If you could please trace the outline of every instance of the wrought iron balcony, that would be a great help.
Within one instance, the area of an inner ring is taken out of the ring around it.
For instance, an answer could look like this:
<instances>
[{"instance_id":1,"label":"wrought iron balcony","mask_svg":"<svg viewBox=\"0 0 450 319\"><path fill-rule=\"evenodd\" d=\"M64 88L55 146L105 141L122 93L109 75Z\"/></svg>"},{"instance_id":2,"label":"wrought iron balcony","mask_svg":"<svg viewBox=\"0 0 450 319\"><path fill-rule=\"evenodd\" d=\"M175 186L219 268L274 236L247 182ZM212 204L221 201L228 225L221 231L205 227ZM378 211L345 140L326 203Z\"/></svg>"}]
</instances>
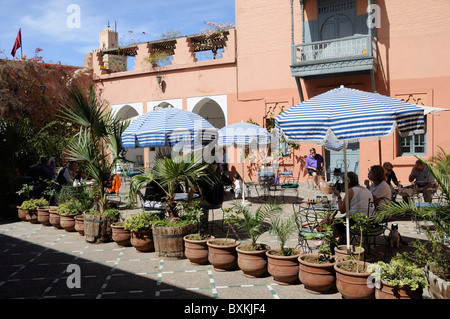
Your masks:
<instances>
[{"instance_id":1,"label":"wrought iron balcony","mask_svg":"<svg viewBox=\"0 0 450 319\"><path fill-rule=\"evenodd\" d=\"M367 71L372 71L376 72L378 64L377 60L378 56L376 39L368 35L360 35L349 37L329 40L295 45L292 46L292 61L291 70L292 76L301 77L311 77L329 75L340 73Z\"/></svg>"}]
</instances>

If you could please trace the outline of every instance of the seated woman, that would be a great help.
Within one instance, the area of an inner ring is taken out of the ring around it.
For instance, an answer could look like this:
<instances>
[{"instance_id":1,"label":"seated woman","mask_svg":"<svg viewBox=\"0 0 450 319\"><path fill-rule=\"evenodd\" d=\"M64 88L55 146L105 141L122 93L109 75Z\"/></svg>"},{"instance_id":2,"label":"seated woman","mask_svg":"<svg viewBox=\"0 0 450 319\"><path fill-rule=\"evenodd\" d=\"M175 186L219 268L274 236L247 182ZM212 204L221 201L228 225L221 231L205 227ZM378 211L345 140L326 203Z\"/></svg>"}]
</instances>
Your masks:
<instances>
[{"instance_id":1,"label":"seated woman","mask_svg":"<svg viewBox=\"0 0 450 319\"><path fill-rule=\"evenodd\" d=\"M369 189L373 196L373 201L376 208L379 208L386 204L390 202L392 197L391 189L389 185L386 181L386 176L384 168L380 165L375 165L370 168L368 175L368 179L364 183L367 189Z\"/></svg>"},{"instance_id":2,"label":"seated woman","mask_svg":"<svg viewBox=\"0 0 450 319\"><path fill-rule=\"evenodd\" d=\"M373 202L373 197L371 192L366 188L360 185L357 173L352 172L347 173L348 179L348 194L346 194L346 198L348 195L349 203L349 216L354 215L358 213L368 213L372 216L374 207L369 205L369 201ZM346 240L346 227L344 223L335 223L335 238L339 236L339 245L345 244ZM340 197L340 190L333 190L334 194L338 197L338 203L339 211L345 214L346 212L345 197L344 200ZM350 228L353 224L353 221L354 220L350 219Z\"/></svg>"}]
</instances>

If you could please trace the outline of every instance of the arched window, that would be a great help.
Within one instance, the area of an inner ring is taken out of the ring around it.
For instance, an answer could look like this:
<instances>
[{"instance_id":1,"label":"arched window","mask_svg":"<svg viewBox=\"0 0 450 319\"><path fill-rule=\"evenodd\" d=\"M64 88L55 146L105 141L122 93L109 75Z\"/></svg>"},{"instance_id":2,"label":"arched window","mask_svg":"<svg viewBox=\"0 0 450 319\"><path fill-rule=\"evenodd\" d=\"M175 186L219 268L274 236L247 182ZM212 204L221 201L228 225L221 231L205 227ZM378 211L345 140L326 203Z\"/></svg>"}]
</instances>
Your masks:
<instances>
[{"instance_id":1,"label":"arched window","mask_svg":"<svg viewBox=\"0 0 450 319\"><path fill-rule=\"evenodd\" d=\"M345 15L341 13L337 13L329 17L322 25L320 33L321 40L326 40L340 38L354 35L354 26L350 18Z\"/></svg>"}]
</instances>

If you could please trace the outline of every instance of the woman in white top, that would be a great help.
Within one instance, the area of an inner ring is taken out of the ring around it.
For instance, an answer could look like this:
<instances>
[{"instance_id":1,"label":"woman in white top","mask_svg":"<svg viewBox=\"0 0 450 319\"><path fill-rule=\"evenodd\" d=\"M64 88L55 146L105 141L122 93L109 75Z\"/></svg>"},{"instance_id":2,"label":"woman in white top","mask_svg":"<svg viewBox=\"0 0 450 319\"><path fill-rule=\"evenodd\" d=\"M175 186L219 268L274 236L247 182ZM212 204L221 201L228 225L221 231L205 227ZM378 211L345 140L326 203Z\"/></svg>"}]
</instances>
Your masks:
<instances>
[{"instance_id":1,"label":"woman in white top","mask_svg":"<svg viewBox=\"0 0 450 319\"><path fill-rule=\"evenodd\" d=\"M377 208L378 208L390 202L392 197L391 189L389 185L386 181L386 176L384 168L380 165L372 166L368 174L368 180L365 180L365 184L367 189L369 189L373 196L373 200ZM372 182L370 184L369 180Z\"/></svg>"},{"instance_id":2,"label":"woman in white top","mask_svg":"<svg viewBox=\"0 0 450 319\"><path fill-rule=\"evenodd\" d=\"M373 203L372 193L367 189L359 184L358 174L351 172L347 173L348 179L348 194L347 194L349 201L349 216L354 215L358 213L362 213L372 215L374 210L373 206L369 205L369 201ZM335 223L335 237L339 237L339 245L345 244L346 236L346 226L342 223ZM339 190L334 190L334 194L338 197L338 206L341 213L346 213L345 199L341 199ZM355 223L350 218L350 227Z\"/></svg>"},{"instance_id":3,"label":"woman in white top","mask_svg":"<svg viewBox=\"0 0 450 319\"><path fill-rule=\"evenodd\" d=\"M235 173L234 176L234 182L233 184L235 197L236 199L240 197L242 193L243 184L242 180L239 174L237 173Z\"/></svg>"}]
</instances>

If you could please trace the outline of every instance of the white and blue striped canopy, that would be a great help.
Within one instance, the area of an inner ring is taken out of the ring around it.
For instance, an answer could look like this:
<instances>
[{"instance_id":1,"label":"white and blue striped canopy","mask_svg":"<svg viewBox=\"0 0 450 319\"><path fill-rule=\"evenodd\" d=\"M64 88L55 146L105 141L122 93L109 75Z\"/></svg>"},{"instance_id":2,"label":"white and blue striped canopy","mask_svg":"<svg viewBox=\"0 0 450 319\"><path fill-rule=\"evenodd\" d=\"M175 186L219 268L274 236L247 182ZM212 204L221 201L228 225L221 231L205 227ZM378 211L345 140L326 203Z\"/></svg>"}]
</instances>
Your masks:
<instances>
[{"instance_id":1,"label":"white and blue striped canopy","mask_svg":"<svg viewBox=\"0 0 450 319\"><path fill-rule=\"evenodd\" d=\"M398 128L401 135L406 136L416 132L420 132L424 127L424 110L418 106L376 93L371 93L349 88L340 87L314 97L292 107L279 115L275 119L275 125L278 132L284 136L287 141L292 143L311 142L321 145L328 141L352 142L366 139L388 137Z\"/></svg>"},{"instance_id":2,"label":"white and blue striped canopy","mask_svg":"<svg viewBox=\"0 0 450 319\"><path fill-rule=\"evenodd\" d=\"M241 121L224 127L218 131L218 145L224 145L228 146L232 145L243 146L249 145L252 143L261 144L265 145L271 143L271 134L265 129L257 125Z\"/></svg>"},{"instance_id":3,"label":"white and blue striped canopy","mask_svg":"<svg viewBox=\"0 0 450 319\"><path fill-rule=\"evenodd\" d=\"M130 124L121 137L122 146L126 149L135 148L174 146L176 144L182 142L186 142L190 144L205 145L217 139L217 129L213 126L204 118L192 112L176 108L165 108L159 110L148 112L140 116Z\"/></svg>"}]
</instances>

